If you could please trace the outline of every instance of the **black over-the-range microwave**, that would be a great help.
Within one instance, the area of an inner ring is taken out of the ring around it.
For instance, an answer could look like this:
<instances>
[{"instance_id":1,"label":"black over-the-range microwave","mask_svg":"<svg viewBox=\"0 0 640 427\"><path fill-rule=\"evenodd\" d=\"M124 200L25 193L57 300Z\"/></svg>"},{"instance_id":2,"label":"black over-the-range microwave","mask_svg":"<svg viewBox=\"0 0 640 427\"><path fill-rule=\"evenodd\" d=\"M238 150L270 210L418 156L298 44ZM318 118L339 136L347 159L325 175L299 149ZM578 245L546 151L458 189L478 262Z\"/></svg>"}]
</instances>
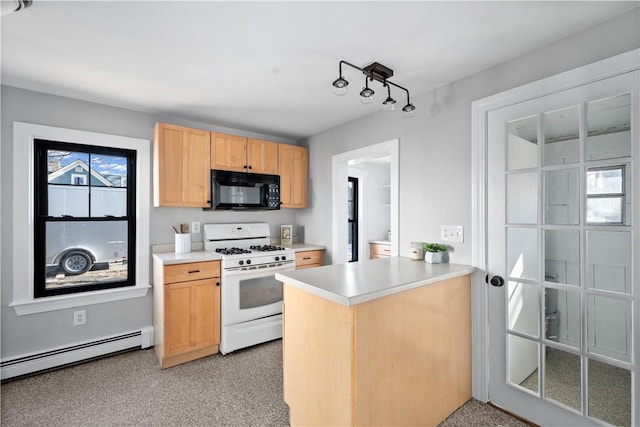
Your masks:
<instances>
[{"instance_id":1,"label":"black over-the-range microwave","mask_svg":"<svg viewBox=\"0 0 640 427\"><path fill-rule=\"evenodd\" d=\"M211 210L276 210L280 209L280 176L274 175L218 170L211 170L211 207L204 209Z\"/></svg>"}]
</instances>

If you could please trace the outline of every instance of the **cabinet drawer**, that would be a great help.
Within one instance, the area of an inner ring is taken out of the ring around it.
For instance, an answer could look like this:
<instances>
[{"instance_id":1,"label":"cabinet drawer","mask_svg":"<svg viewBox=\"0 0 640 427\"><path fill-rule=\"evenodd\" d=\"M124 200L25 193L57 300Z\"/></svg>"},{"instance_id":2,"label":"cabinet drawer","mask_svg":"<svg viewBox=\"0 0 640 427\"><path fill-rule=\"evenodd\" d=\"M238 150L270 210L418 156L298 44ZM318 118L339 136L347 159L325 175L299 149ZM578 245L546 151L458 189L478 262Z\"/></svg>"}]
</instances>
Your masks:
<instances>
[{"instance_id":1,"label":"cabinet drawer","mask_svg":"<svg viewBox=\"0 0 640 427\"><path fill-rule=\"evenodd\" d=\"M319 266L323 265L324 251L319 250L296 252L296 268L300 269L315 266Z\"/></svg>"},{"instance_id":2,"label":"cabinet drawer","mask_svg":"<svg viewBox=\"0 0 640 427\"><path fill-rule=\"evenodd\" d=\"M379 243L370 243L370 246L371 258L378 258L387 256L391 256L391 245L387 245Z\"/></svg>"},{"instance_id":3,"label":"cabinet drawer","mask_svg":"<svg viewBox=\"0 0 640 427\"><path fill-rule=\"evenodd\" d=\"M207 261L205 262L198 262L181 264L169 265L164 267L164 284L172 283L210 278L220 277L220 261Z\"/></svg>"}]
</instances>

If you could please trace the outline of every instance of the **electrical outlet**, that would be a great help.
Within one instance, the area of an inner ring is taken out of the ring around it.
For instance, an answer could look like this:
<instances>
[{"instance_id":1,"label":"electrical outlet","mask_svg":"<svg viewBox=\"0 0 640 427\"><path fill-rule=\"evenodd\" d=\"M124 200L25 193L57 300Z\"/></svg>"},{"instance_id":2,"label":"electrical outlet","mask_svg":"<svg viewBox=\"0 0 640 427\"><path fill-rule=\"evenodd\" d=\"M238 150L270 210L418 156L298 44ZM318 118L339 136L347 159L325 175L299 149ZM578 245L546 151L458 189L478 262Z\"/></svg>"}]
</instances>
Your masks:
<instances>
[{"instance_id":1,"label":"electrical outlet","mask_svg":"<svg viewBox=\"0 0 640 427\"><path fill-rule=\"evenodd\" d=\"M441 241L457 242L462 243L464 239L463 238L463 226L441 226Z\"/></svg>"},{"instance_id":2,"label":"electrical outlet","mask_svg":"<svg viewBox=\"0 0 640 427\"><path fill-rule=\"evenodd\" d=\"M200 225L201 225L199 221L193 221L191 227L191 232L194 233L200 233Z\"/></svg>"},{"instance_id":3,"label":"electrical outlet","mask_svg":"<svg viewBox=\"0 0 640 427\"><path fill-rule=\"evenodd\" d=\"M86 310L81 310L77 311L74 311L73 316L73 322L74 326L77 326L86 324Z\"/></svg>"}]
</instances>

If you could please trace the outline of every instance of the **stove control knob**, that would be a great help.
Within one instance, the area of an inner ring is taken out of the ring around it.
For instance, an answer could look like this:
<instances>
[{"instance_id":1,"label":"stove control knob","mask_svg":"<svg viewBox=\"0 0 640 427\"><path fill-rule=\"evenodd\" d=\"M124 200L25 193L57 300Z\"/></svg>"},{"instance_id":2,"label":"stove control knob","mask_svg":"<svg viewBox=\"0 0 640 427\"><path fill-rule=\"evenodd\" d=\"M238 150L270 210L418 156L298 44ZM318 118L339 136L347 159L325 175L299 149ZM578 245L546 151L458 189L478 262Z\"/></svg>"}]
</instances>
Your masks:
<instances>
[{"instance_id":1,"label":"stove control knob","mask_svg":"<svg viewBox=\"0 0 640 427\"><path fill-rule=\"evenodd\" d=\"M281 258L283 262L284 261L286 260L286 256L282 256Z\"/></svg>"},{"instance_id":2,"label":"stove control knob","mask_svg":"<svg viewBox=\"0 0 640 427\"><path fill-rule=\"evenodd\" d=\"M244 265L244 261L242 260L241 260L237 263L240 265Z\"/></svg>"},{"instance_id":3,"label":"stove control knob","mask_svg":"<svg viewBox=\"0 0 640 427\"><path fill-rule=\"evenodd\" d=\"M280 257L276 256L275 259L275 261L279 261L280 259Z\"/></svg>"},{"instance_id":4,"label":"stove control knob","mask_svg":"<svg viewBox=\"0 0 640 427\"><path fill-rule=\"evenodd\" d=\"M247 260L246 263L247 265L251 264L251 260Z\"/></svg>"}]
</instances>

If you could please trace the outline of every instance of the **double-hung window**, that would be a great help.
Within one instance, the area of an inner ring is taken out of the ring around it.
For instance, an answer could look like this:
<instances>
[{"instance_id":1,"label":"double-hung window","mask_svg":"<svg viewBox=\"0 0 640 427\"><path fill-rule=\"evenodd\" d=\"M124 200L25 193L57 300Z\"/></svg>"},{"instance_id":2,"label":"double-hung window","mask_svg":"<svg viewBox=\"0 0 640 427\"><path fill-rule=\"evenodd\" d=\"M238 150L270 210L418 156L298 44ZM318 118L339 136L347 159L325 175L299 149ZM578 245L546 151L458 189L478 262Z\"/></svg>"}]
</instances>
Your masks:
<instances>
[{"instance_id":1,"label":"double-hung window","mask_svg":"<svg viewBox=\"0 0 640 427\"><path fill-rule=\"evenodd\" d=\"M136 250L136 150L35 139L34 213L35 217L34 242L34 298L130 286L135 286Z\"/></svg>"},{"instance_id":2,"label":"double-hung window","mask_svg":"<svg viewBox=\"0 0 640 427\"><path fill-rule=\"evenodd\" d=\"M587 202L587 223L592 224L622 225L627 223L626 177L627 173L625 165L613 165L615 166L594 167L587 169Z\"/></svg>"}]
</instances>

